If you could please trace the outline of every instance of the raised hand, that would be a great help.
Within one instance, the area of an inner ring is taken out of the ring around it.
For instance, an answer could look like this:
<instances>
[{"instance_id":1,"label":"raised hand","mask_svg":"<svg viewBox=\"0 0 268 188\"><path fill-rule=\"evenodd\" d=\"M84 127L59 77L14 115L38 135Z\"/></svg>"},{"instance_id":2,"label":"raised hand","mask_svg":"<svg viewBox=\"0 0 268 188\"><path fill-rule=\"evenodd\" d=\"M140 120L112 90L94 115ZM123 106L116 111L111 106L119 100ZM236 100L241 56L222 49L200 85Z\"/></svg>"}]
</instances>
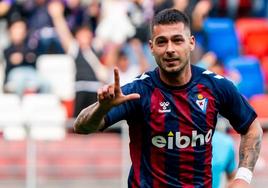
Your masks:
<instances>
[{"instance_id":1,"label":"raised hand","mask_svg":"<svg viewBox=\"0 0 268 188\"><path fill-rule=\"evenodd\" d=\"M48 8L49 15L53 18L55 18L62 17L64 12L64 4L63 6L62 2L58 1L51 1L50 3L49 1Z\"/></svg>"},{"instance_id":2,"label":"raised hand","mask_svg":"<svg viewBox=\"0 0 268 188\"><path fill-rule=\"evenodd\" d=\"M120 78L118 70L118 68L115 68L114 71L114 83L109 85L105 85L104 87L99 89L97 95L98 93L98 100L101 106L106 109L109 109L113 107L123 103L129 100L139 99L140 97L141 96L137 93L130 94L126 95L123 94L120 87Z\"/></svg>"}]
</instances>

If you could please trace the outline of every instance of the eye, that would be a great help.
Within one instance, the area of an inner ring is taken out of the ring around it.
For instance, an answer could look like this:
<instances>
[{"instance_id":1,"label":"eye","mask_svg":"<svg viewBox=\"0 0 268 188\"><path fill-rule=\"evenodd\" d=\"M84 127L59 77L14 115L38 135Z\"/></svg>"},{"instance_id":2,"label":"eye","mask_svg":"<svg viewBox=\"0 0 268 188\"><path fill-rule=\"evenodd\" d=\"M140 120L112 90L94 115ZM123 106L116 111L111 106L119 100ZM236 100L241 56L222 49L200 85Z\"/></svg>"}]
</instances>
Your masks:
<instances>
[{"instance_id":1,"label":"eye","mask_svg":"<svg viewBox=\"0 0 268 188\"><path fill-rule=\"evenodd\" d=\"M173 42L177 44L184 42L184 39L182 38L175 38L174 37Z\"/></svg>"},{"instance_id":2,"label":"eye","mask_svg":"<svg viewBox=\"0 0 268 188\"><path fill-rule=\"evenodd\" d=\"M165 45L167 41L168 40L162 39L157 39L156 41L156 45L161 46Z\"/></svg>"}]
</instances>

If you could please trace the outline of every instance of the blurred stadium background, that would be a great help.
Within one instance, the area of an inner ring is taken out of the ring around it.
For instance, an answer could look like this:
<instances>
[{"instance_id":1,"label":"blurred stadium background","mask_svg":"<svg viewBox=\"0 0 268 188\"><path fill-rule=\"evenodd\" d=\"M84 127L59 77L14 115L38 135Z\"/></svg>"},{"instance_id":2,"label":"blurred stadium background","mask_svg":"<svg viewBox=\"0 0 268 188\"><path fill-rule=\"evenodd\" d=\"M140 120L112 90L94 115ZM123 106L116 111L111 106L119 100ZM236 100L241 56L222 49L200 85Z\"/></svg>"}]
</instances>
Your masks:
<instances>
[{"instance_id":1,"label":"blurred stadium background","mask_svg":"<svg viewBox=\"0 0 268 188\"><path fill-rule=\"evenodd\" d=\"M60 44L51 21L37 20L40 11L49 17L47 10L48 0L1 0L0 5L0 75L1 79L0 112L0 126L1 130L0 147L0 188L57 188L62 187L69 188L113 188L126 187L129 164L127 125L123 122L114 126L105 133L82 136L73 134L72 125L74 120L73 111L75 100L75 61L71 56L66 54L59 48ZM113 0L63 0L66 12L65 17L71 30L75 30L72 19L80 16L77 12L82 11L82 18L85 14L86 21L92 29L95 51L102 64L111 70L115 64L109 65L111 54L119 58L125 54L129 60L121 65L122 80L127 81L130 76L155 67L146 42L148 38L147 31L148 22L154 13L166 7L174 6L189 12L195 27L194 34L197 39L197 50L193 55L193 64L200 63L204 66L232 80L237 87L258 113L264 132L265 130L260 157L257 163L252 186L258 188L265 188L268 184L268 135L266 131L268 126L268 96L267 92L268 80L268 0L236 0L232 1L212 0L189 1L185 0ZM8 59L4 52L10 45L8 25L15 19L17 13L22 14L28 23L29 31L37 45L33 45L31 50L35 53L35 71L48 81L51 88L50 92L41 92L35 88L26 88L23 93L7 90L6 79L6 68ZM239 136L230 128L229 133L234 139L236 144L236 153L238 153ZM83 25L82 21L76 20L74 24ZM197 2L211 2L209 6ZM108 78L112 78L113 74L109 73ZM43 21L43 25L35 26Z\"/></svg>"}]
</instances>

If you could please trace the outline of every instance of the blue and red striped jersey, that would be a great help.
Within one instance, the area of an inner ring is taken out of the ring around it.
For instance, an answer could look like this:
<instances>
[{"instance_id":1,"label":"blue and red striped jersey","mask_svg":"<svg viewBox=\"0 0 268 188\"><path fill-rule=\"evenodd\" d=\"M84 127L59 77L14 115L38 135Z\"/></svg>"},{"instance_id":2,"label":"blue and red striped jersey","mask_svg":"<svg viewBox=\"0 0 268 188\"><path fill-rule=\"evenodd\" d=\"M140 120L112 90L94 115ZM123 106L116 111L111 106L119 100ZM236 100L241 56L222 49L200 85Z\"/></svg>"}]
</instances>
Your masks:
<instances>
[{"instance_id":1,"label":"blue and red striped jersey","mask_svg":"<svg viewBox=\"0 0 268 188\"><path fill-rule=\"evenodd\" d=\"M123 119L127 120L129 126L130 146L130 154L132 165L128 180L128 188L159 188L204 187L208 188L212 186L211 162L212 154L211 138L214 132L218 114L220 114L228 119L236 131L242 134L245 133L250 125L257 116L244 97L240 95L235 86L228 80L207 70L192 65L192 78L188 84L178 87L172 87L167 85L160 80L158 67L153 71L147 72L138 77L132 82L122 87L123 94L139 93L141 97L140 99L129 101L111 109L105 118L105 123L107 127Z\"/></svg>"}]
</instances>

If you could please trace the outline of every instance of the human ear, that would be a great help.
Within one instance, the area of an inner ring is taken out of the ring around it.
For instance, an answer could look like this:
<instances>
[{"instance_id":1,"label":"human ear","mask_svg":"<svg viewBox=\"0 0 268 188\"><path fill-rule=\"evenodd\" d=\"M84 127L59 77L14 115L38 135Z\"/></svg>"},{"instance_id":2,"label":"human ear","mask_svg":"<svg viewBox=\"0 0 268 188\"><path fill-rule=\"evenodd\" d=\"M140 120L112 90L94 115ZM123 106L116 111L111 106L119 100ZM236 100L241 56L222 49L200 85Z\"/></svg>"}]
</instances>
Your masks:
<instances>
[{"instance_id":1,"label":"human ear","mask_svg":"<svg viewBox=\"0 0 268 188\"><path fill-rule=\"evenodd\" d=\"M191 36L190 39L190 49L192 52L195 48L195 40L194 36Z\"/></svg>"}]
</instances>

